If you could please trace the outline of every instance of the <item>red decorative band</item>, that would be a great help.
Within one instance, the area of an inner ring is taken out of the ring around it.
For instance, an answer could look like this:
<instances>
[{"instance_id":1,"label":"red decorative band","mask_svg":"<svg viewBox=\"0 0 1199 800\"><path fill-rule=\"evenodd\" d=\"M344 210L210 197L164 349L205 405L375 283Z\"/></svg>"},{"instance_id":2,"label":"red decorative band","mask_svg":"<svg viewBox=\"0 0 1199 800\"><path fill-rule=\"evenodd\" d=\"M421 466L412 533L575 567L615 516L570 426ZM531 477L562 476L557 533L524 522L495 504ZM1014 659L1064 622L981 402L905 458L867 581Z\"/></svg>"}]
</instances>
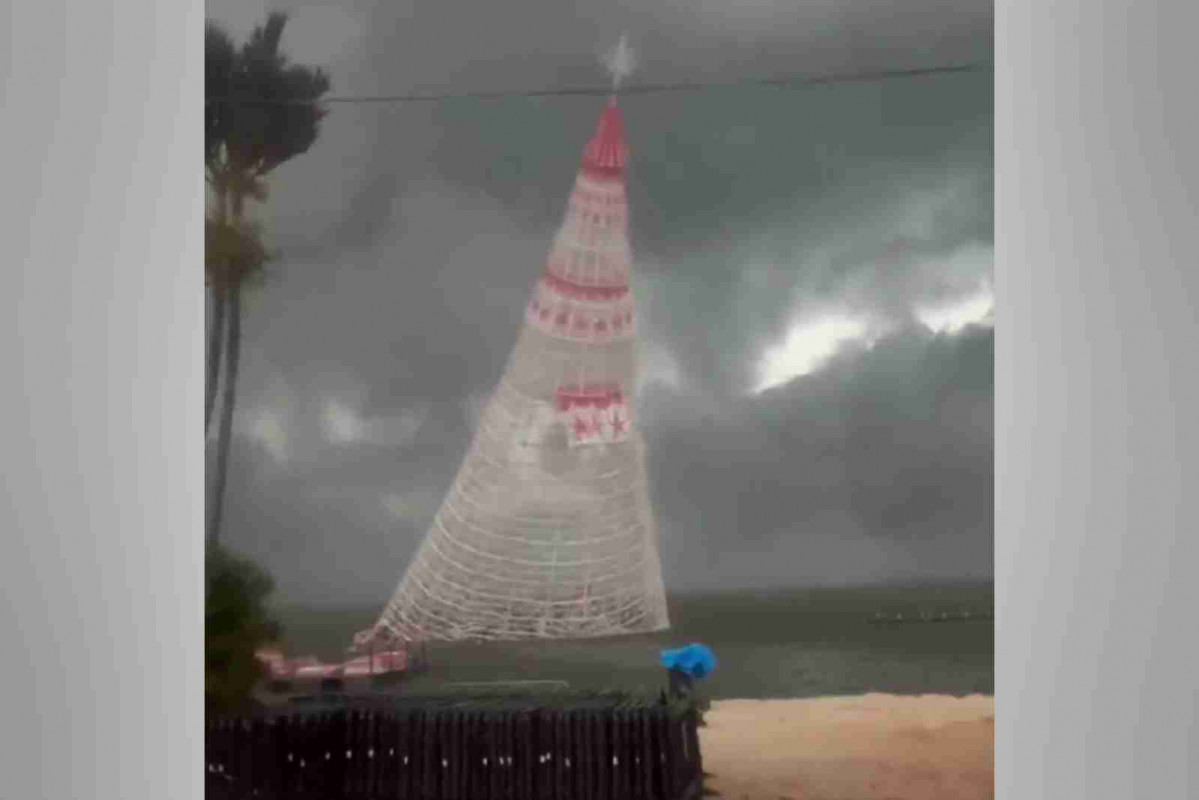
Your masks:
<instances>
[{"instance_id":1,"label":"red decorative band","mask_svg":"<svg viewBox=\"0 0 1199 800\"><path fill-rule=\"evenodd\" d=\"M616 300L622 298L628 294L630 288L626 285L592 286L579 284L547 272L542 279L547 288L561 295L567 296L573 299L602 302Z\"/></svg>"},{"instance_id":2,"label":"red decorative band","mask_svg":"<svg viewBox=\"0 0 1199 800\"><path fill-rule=\"evenodd\" d=\"M617 180L623 177L624 170L622 166L610 166L584 161L582 165L581 170L587 177L600 180Z\"/></svg>"},{"instance_id":3,"label":"red decorative band","mask_svg":"<svg viewBox=\"0 0 1199 800\"><path fill-rule=\"evenodd\" d=\"M602 315L572 312L566 309L548 306L533 298L526 309L526 321L542 333L567 340L600 343L622 340L634 333L633 314L630 309L617 309Z\"/></svg>"},{"instance_id":4,"label":"red decorative band","mask_svg":"<svg viewBox=\"0 0 1199 800\"><path fill-rule=\"evenodd\" d=\"M590 407L605 409L614 404L621 404L624 398L619 384L613 383L604 384L570 385L560 387L555 394L559 410L564 411L577 407Z\"/></svg>"}]
</instances>

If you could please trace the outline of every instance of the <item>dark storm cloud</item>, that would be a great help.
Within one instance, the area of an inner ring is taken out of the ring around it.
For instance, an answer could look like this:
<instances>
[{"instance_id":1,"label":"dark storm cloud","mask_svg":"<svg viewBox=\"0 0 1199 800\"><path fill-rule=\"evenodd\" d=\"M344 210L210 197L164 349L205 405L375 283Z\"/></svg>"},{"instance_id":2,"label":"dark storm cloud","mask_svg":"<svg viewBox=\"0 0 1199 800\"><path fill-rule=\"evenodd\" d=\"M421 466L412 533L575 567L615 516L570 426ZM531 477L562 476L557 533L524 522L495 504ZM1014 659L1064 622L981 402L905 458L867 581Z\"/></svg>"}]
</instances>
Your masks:
<instances>
[{"instance_id":1,"label":"dark storm cloud","mask_svg":"<svg viewBox=\"0 0 1199 800\"><path fill-rule=\"evenodd\" d=\"M788 2L784 0L669 2L635 2L628 0L601 5L553 0L480 4L463 0L444 0L435 3L412 0L384 3L307 3L303 1L273 4L295 9L298 16L309 9L339 8L359 20L369 33L357 46L358 59L374 68L353 70L355 91L391 90L399 83L420 88L469 87L483 89L594 84L596 56L626 30L639 53L642 74L654 80L676 80L694 77L729 79L799 69L809 72L885 67L896 68L970 60L990 56L992 5L982 0L912 0L899 4L877 0L845 0L820 4Z\"/></svg>"},{"instance_id":2,"label":"dark storm cloud","mask_svg":"<svg viewBox=\"0 0 1199 800\"><path fill-rule=\"evenodd\" d=\"M990 574L992 334L988 328L935 337L916 321L920 308L957 302L990 282L992 237L992 78L984 74L786 89L743 88L623 99L633 157L630 185L638 305L649 380L639 403L669 586L676 588ZM314 149L280 169L260 213L279 256L269 283L247 299L238 423L228 492L228 541L267 562L287 600L383 601L416 547L470 442L473 410L500 376L602 100L592 97L382 106L335 106ZM295 14L283 42L296 59L327 65L337 94L592 85L601 79L595 56L627 28L639 50L639 81L730 80L780 74L817 74L990 59L990 4L858 2L823 5L702 0L691 4L614 4L585 15L568 3L290 4ZM823 368L753 396L762 356L799 323L829 313L865 320L882 336L871 349L850 341ZM208 11L243 33L263 9L217 2Z\"/></svg>"},{"instance_id":3,"label":"dark storm cloud","mask_svg":"<svg viewBox=\"0 0 1199 800\"><path fill-rule=\"evenodd\" d=\"M227 515L236 521L234 545L272 566L284 598L346 602L376 601L386 597L396 579L397 560L410 557L436 510L436 506L466 449L467 437L460 418L449 422L434 418L413 444L402 448L324 448L316 463L279 465L265 449L248 446L239 449L230 470L237 479L230 485ZM447 406L448 415L461 417Z\"/></svg>"},{"instance_id":4,"label":"dark storm cloud","mask_svg":"<svg viewBox=\"0 0 1199 800\"><path fill-rule=\"evenodd\" d=\"M985 576L991 572L992 501L993 331L975 326L954 337L912 329L902 331L864 351L843 353L817 374L733 404L698 408L663 386L651 387L642 399L643 410L657 421L647 429L651 489L663 541L663 561L668 583L677 589L895 578ZM265 448L243 447L233 465L229 515L239 521L239 546L279 568L280 588L290 597L376 600L385 597L417 546L469 443L470 422L459 406L433 405L419 433L404 447L319 445L306 459L293 452L290 464L278 465ZM294 420L297 431L319 428L319 419Z\"/></svg>"},{"instance_id":5,"label":"dark storm cloud","mask_svg":"<svg viewBox=\"0 0 1199 800\"><path fill-rule=\"evenodd\" d=\"M379 3L280 1L267 3L212 0L207 13L244 33L271 7L293 13L284 43L296 59L328 67L338 94L374 94L593 86L605 80L596 57L627 30L639 52L638 82L729 81L783 75L821 75L985 61L991 56L992 4L983 1L910 0L901 4L871 0L799 5L782 0L621 3L600 6L545 0L498 4L460 1ZM270 215L283 238L310 246L329 241L328 227L356 226L361 218L343 216L354 196L376 192L381 173L389 173L398 159L416 171L425 158L469 164L489 148L503 148L487 156L483 168L503 171L503 161L523 158L516 141L505 130L534 134L527 152L553 164L552 151L570 147L589 131L593 103L565 100L530 104L523 101L339 108L325 123L326 133L309 154L279 171ZM663 134L649 133L646 141L674 144L696 180L704 162L686 157L688 148L702 147L695 130L669 123L676 105L691 102L683 95L638 99L641 114L662 104ZM712 94L717 104L733 102L728 114L700 116L699 125L762 118L759 131L768 137L777 115L746 95L738 109L739 90ZM892 109L912 125L933 131L944 119L955 119L955 104L962 102L952 91L939 102L929 95L926 119L904 110L910 100L893 94ZM827 119L820 103L805 104L807 127L831 127L833 144L855 134L851 119ZM868 99L840 105L886 115L886 102ZM533 121L504 119L530 108L544 112ZM664 167L674 162L646 153L644 161ZM364 199L357 212L370 216L377 205ZM735 165L725 176L754 182ZM844 98L841 88L811 91ZM990 109L989 88L980 107ZM287 224L301 215L306 225ZM785 138L790 126L777 128ZM557 127L565 114L570 124Z\"/></svg>"},{"instance_id":6,"label":"dark storm cloud","mask_svg":"<svg viewBox=\"0 0 1199 800\"><path fill-rule=\"evenodd\" d=\"M892 318L908 313L914 297L938 297L943 287L925 285L922 265L946 260L968 245L990 245L991 193L990 76L951 76L926 81L823 87L803 90L755 89L624 100L634 161L630 190L642 305L653 304L646 321L654 335L669 342L690 368L738 387L746 382L752 353L785 330L797 297L837 297L852 288L876 312ZM450 103L434 112L443 133L430 156L441 179L488 194L505 208L530 236L547 237L559 220L563 196L594 118L595 98L561 101L523 100L497 105ZM706 335L716 319L735 319L717 344ZM746 274L758 288L747 303ZM913 206L924 210L916 216L902 213Z\"/></svg>"},{"instance_id":7,"label":"dark storm cloud","mask_svg":"<svg viewBox=\"0 0 1199 800\"><path fill-rule=\"evenodd\" d=\"M544 260L546 241L525 235L512 223L503 207L485 197L436 183L407 184L402 195L388 199L383 235L369 246L337 250L279 264L280 282L254 298L253 312L246 321L251 360L258 357L293 376L347 371L367 384L371 404L386 408L414 399L445 401L483 390L495 382L515 336L527 293Z\"/></svg>"},{"instance_id":8,"label":"dark storm cloud","mask_svg":"<svg viewBox=\"0 0 1199 800\"><path fill-rule=\"evenodd\" d=\"M651 392L644 402L664 405L648 435L654 496L664 533L664 562L674 585L719 583L720 563L746 550L761 553L763 570L778 582L805 574L813 564L819 577L824 557L842 542L885 540L901 543L912 562L910 574L936 575L946 570L937 557L939 544L949 536L978 542L972 560L955 564L958 571L977 575L989 572L992 508L993 331L973 326L957 336L935 336L915 328L899 332L866 351L844 353L822 370L787 385L706 413L672 414L675 404L665 389ZM792 559L769 554L801 553Z\"/></svg>"}]
</instances>

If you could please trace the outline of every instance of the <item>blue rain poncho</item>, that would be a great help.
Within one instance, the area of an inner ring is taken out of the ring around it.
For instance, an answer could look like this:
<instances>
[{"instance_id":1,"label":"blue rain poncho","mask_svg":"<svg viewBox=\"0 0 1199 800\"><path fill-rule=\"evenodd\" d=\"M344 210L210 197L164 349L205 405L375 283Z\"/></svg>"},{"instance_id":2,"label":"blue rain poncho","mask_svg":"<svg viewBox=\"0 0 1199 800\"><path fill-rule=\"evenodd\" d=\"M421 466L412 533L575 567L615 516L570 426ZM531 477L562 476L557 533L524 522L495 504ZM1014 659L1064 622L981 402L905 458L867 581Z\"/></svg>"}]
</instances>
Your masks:
<instances>
[{"instance_id":1,"label":"blue rain poncho","mask_svg":"<svg viewBox=\"0 0 1199 800\"><path fill-rule=\"evenodd\" d=\"M678 671L697 679L702 679L711 673L716 667L717 663L715 655L707 646L700 644L692 644L681 648L661 651L660 662L665 669Z\"/></svg>"}]
</instances>

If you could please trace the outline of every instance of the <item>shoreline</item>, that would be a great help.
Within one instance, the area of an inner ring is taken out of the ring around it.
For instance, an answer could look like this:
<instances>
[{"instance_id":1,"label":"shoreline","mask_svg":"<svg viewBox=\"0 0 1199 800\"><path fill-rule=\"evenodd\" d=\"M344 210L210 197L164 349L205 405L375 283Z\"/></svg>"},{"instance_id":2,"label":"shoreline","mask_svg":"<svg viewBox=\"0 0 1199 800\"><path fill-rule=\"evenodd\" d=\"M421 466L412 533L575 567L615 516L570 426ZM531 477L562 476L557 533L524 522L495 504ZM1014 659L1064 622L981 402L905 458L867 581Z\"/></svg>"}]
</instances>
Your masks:
<instances>
[{"instance_id":1,"label":"shoreline","mask_svg":"<svg viewBox=\"0 0 1199 800\"><path fill-rule=\"evenodd\" d=\"M901 800L983 800L994 797L994 695L972 694L959 696L938 694L904 695L873 693L866 695L766 700L713 700L699 732L704 769L712 776L705 783L725 800Z\"/></svg>"}]
</instances>

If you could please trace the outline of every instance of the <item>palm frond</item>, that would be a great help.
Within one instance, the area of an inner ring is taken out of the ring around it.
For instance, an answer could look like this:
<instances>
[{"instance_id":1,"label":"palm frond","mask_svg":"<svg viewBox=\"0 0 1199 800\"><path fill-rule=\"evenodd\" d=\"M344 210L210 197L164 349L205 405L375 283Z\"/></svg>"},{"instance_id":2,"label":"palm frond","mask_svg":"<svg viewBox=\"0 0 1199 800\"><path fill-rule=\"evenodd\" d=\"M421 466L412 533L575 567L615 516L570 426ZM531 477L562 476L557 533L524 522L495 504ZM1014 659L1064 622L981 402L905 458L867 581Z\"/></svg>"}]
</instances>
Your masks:
<instances>
[{"instance_id":1,"label":"palm frond","mask_svg":"<svg viewBox=\"0 0 1199 800\"><path fill-rule=\"evenodd\" d=\"M214 27L212 52L213 56L211 86L207 88L210 141L206 140L206 157L215 157L218 141L223 144L226 164L231 170L253 176L262 176L310 148L319 134L319 124L326 112L317 102L330 88L329 76L319 68L290 64L280 49L282 37L288 17L284 12L273 12L254 31L240 49L233 48L231 42ZM246 99L267 101L262 103L239 102ZM217 97L218 87L225 92Z\"/></svg>"},{"instance_id":2,"label":"palm frond","mask_svg":"<svg viewBox=\"0 0 1199 800\"><path fill-rule=\"evenodd\" d=\"M205 33L205 163L211 163L218 158L221 146L228 138L228 122L232 109L226 100L232 88L232 79L236 57L236 49L232 39L226 30L216 22L206 20Z\"/></svg>"},{"instance_id":3,"label":"palm frond","mask_svg":"<svg viewBox=\"0 0 1199 800\"><path fill-rule=\"evenodd\" d=\"M271 259L271 254L262 243L260 226L252 223L234 223L208 218L205 222L205 276L207 285L227 287L240 286L260 279L266 265Z\"/></svg>"}]
</instances>

